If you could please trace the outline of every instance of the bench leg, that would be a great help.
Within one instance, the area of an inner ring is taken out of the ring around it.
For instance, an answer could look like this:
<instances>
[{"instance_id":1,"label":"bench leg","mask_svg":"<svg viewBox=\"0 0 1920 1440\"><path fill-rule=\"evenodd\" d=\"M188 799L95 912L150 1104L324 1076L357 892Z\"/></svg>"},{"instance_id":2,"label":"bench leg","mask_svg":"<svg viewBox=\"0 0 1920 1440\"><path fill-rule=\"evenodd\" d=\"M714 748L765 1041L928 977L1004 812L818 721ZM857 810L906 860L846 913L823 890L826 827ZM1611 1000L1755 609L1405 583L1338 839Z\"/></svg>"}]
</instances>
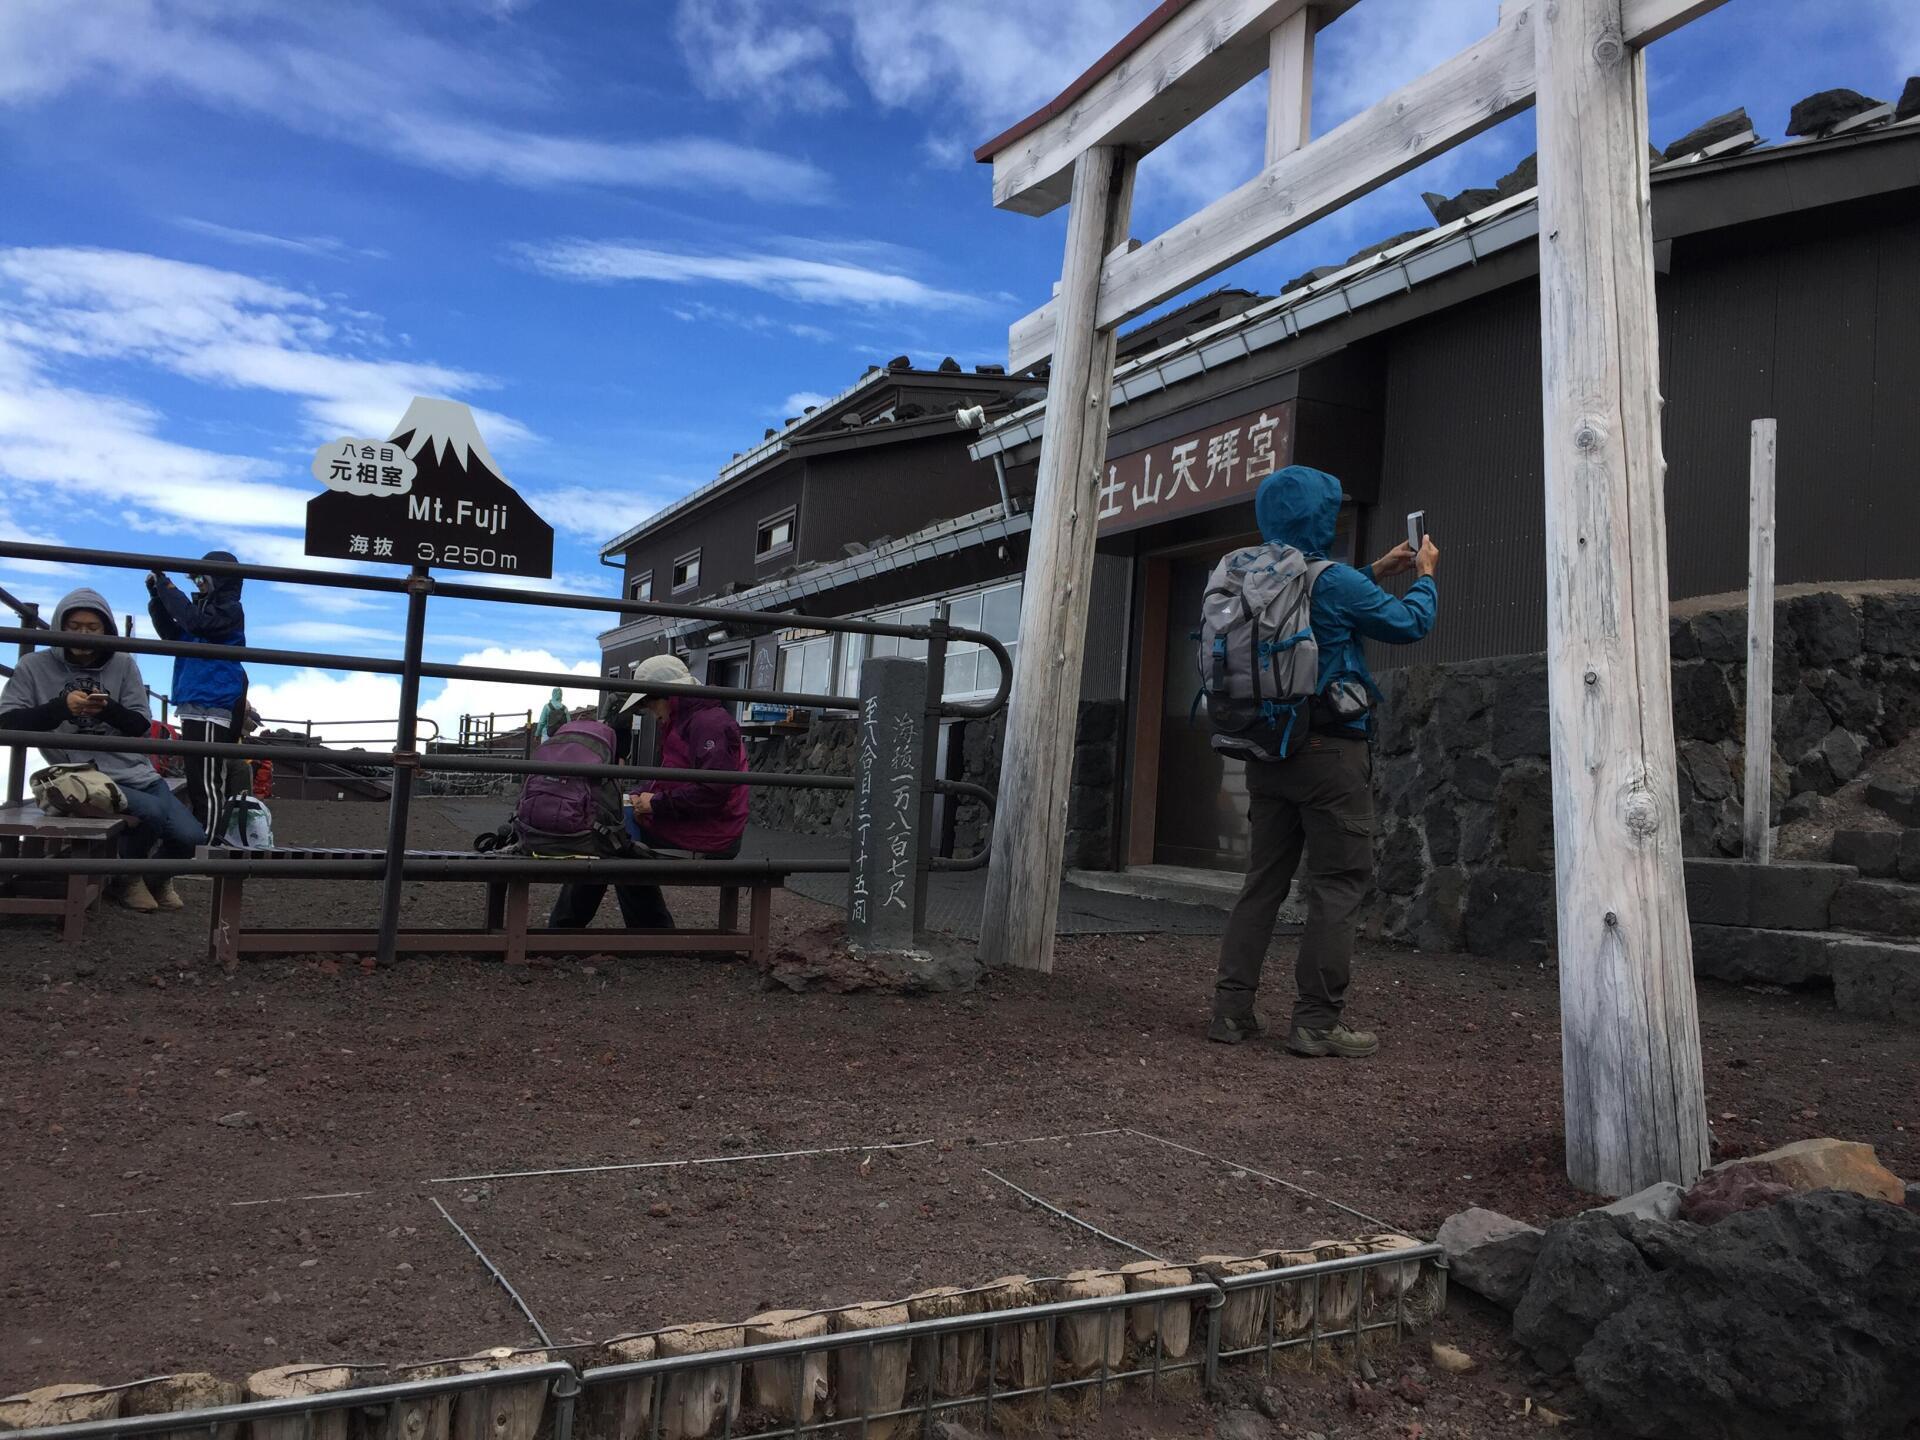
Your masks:
<instances>
[{"instance_id":1,"label":"bench leg","mask_svg":"<svg viewBox=\"0 0 1920 1440\"><path fill-rule=\"evenodd\" d=\"M763 881L753 886L751 893L751 908L749 958L757 965L764 965L770 960L770 929L772 894L772 885Z\"/></svg>"},{"instance_id":2,"label":"bench leg","mask_svg":"<svg viewBox=\"0 0 1920 1440\"><path fill-rule=\"evenodd\" d=\"M506 890L505 882L488 882L486 904L485 927L488 932L497 932L502 928L505 922Z\"/></svg>"},{"instance_id":3,"label":"bench leg","mask_svg":"<svg viewBox=\"0 0 1920 1440\"><path fill-rule=\"evenodd\" d=\"M209 917L209 958L227 971L236 968L240 959L241 921L244 879L239 874L219 874L214 877L214 888Z\"/></svg>"},{"instance_id":4,"label":"bench leg","mask_svg":"<svg viewBox=\"0 0 1920 1440\"><path fill-rule=\"evenodd\" d=\"M737 930L739 917L739 889L735 886L725 886L720 889L717 929L730 933Z\"/></svg>"},{"instance_id":5,"label":"bench leg","mask_svg":"<svg viewBox=\"0 0 1920 1440\"><path fill-rule=\"evenodd\" d=\"M526 937L529 915L530 881L514 880L505 883L503 922L507 937L504 958L507 964L524 964L527 958Z\"/></svg>"},{"instance_id":6,"label":"bench leg","mask_svg":"<svg viewBox=\"0 0 1920 1440\"><path fill-rule=\"evenodd\" d=\"M88 907L96 896L95 882L99 877L70 873L66 878L61 933L62 942L71 944L79 942L83 936Z\"/></svg>"}]
</instances>

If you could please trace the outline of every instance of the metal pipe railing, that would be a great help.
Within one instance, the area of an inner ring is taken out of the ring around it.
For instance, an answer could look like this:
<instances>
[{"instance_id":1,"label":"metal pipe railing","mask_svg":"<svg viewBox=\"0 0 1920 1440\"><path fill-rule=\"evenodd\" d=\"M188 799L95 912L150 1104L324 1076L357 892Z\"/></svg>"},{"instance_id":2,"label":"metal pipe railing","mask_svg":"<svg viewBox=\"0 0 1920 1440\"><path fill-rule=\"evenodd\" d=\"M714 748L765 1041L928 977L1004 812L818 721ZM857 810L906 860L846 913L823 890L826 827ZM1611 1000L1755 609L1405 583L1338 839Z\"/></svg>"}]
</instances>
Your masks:
<instances>
[{"instance_id":1,"label":"metal pipe railing","mask_svg":"<svg viewBox=\"0 0 1920 1440\"><path fill-rule=\"evenodd\" d=\"M427 662L423 657L427 602L433 597L691 619L764 632L799 622L820 630L925 641L929 650L914 913L917 926L924 913L927 878L933 869L973 869L987 862L986 848L961 862L931 857L931 799L935 794L971 795L993 804L986 789L932 778L939 720L990 716L1005 703L1013 669L1004 644L987 632L953 628L942 606L927 626L492 587L437 579L420 565L407 577L334 573L184 557L156 556L0 541L0 557L145 571L175 571L407 595L409 609L401 659L53 631L39 622L37 612L7 596L24 623L0 629L0 641L13 641L23 655L40 645L395 675L403 687L395 746L391 751L60 735L59 749L291 759L392 769L385 855L379 862L259 860L215 861L9 861L10 872L179 874L218 873L232 865L253 874L356 876L361 870L305 870L289 866L378 864L383 885L377 955L392 960L403 876L481 873L408 867L479 862L494 879L524 873L562 879L575 863L600 867L580 872L605 876L657 873L648 867L680 862L534 861L526 868L504 858L472 862L406 860L404 853L413 779L420 770L572 774L596 778L684 780L706 783L854 788L850 777L678 770L637 766L537 765L531 758L421 753L417 709L419 685L426 678L588 689L601 693L699 697L811 708L858 709L858 698L729 686L641 684L630 679ZM1000 679L993 696L978 701L946 701L943 694L945 648L953 640L975 643L995 655ZM23 783L26 747L47 743L43 732L2 731L0 743L14 746L8 798L17 799ZM703 862L707 868L759 865L759 872L847 871L851 861L739 862Z\"/></svg>"}]
</instances>

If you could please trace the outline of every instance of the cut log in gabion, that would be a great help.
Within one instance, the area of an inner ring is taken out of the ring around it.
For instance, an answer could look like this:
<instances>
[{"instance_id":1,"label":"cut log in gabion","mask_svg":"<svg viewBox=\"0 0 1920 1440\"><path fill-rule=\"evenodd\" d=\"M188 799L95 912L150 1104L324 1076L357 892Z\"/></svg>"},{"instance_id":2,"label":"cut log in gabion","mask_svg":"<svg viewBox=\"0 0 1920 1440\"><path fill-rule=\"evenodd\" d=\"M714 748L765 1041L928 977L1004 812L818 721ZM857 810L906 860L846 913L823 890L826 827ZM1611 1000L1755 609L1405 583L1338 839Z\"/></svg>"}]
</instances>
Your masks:
<instances>
[{"instance_id":1,"label":"cut log in gabion","mask_svg":"<svg viewBox=\"0 0 1920 1440\"><path fill-rule=\"evenodd\" d=\"M368 1427L368 1440L450 1440L454 1397L450 1392L390 1403L383 1418ZM395 1380L408 1381L444 1378L458 1372L455 1364L438 1363L410 1367L397 1371L390 1377Z\"/></svg>"},{"instance_id":2,"label":"cut log in gabion","mask_svg":"<svg viewBox=\"0 0 1920 1440\"><path fill-rule=\"evenodd\" d=\"M997 1390L1019 1390L1044 1387L1050 1362L1045 1322L1038 1321L1003 1324L995 1328L993 1342L995 1361L994 1381ZM1019 1309L1043 1302L1047 1297L1040 1285L1023 1275L1001 1277L981 1288L982 1309L989 1311ZM1043 1412L1040 1397L1022 1397L1004 1401L996 1399L994 1413L997 1424L1037 1422Z\"/></svg>"},{"instance_id":3,"label":"cut log in gabion","mask_svg":"<svg viewBox=\"0 0 1920 1440\"><path fill-rule=\"evenodd\" d=\"M1221 1349L1228 1352L1245 1349L1259 1343L1264 1337L1269 1292L1260 1286L1228 1293L1221 1315ZM1262 1272L1270 1267L1260 1259L1213 1255L1199 1257L1196 1265L1203 1271L1211 1271L1222 1277L1232 1277Z\"/></svg>"},{"instance_id":4,"label":"cut log in gabion","mask_svg":"<svg viewBox=\"0 0 1920 1440\"><path fill-rule=\"evenodd\" d=\"M1134 1343L1149 1353L1157 1343L1163 1360L1179 1360L1186 1356L1191 1342L1192 1302L1180 1301L1135 1306L1129 1313L1129 1322ZM1158 1261L1144 1261L1123 1266L1120 1271L1128 1293L1146 1293L1185 1286L1192 1283L1192 1272L1188 1269L1170 1266Z\"/></svg>"},{"instance_id":5,"label":"cut log in gabion","mask_svg":"<svg viewBox=\"0 0 1920 1440\"><path fill-rule=\"evenodd\" d=\"M0 1430L26 1429L116 1418L121 1412L123 1391L104 1392L92 1384L66 1383L46 1386L0 1399Z\"/></svg>"},{"instance_id":6,"label":"cut log in gabion","mask_svg":"<svg viewBox=\"0 0 1920 1440\"><path fill-rule=\"evenodd\" d=\"M656 1380L650 1376L597 1387L583 1395L580 1422L585 1440L641 1440L649 1434ZM648 1335L609 1341L592 1363L596 1366L622 1365L653 1360L658 1352L654 1336Z\"/></svg>"},{"instance_id":7,"label":"cut log in gabion","mask_svg":"<svg viewBox=\"0 0 1920 1440\"><path fill-rule=\"evenodd\" d=\"M161 1414L221 1407L240 1403L243 1398L242 1386L205 1372L184 1372L163 1377L124 1391L119 1415L129 1417ZM150 1434L146 1440L238 1440L239 1422L230 1422L212 1428L200 1427Z\"/></svg>"},{"instance_id":8,"label":"cut log in gabion","mask_svg":"<svg viewBox=\"0 0 1920 1440\"><path fill-rule=\"evenodd\" d=\"M912 1347L904 1341L875 1344L871 1348L871 1372L869 1377L869 1347L860 1344L835 1350L832 1363L837 1413L842 1419L857 1420L863 1416L887 1415L904 1407ZM911 1318L906 1303L871 1302L839 1311L830 1320L833 1333L847 1334L904 1324ZM871 1440L890 1440L905 1430L901 1417L867 1420L863 1433Z\"/></svg>"},{"instance_id":9,"label":"cut log in gabion","mask_svg":"<svg viewBox=\"0 0 1920 1440\"><path fill-rule=\"evenodd\" d=\"M1383 1316L1394 1313L1397 1307L1408 1325L1422 1325L1431 1320L1444 1306L1443 1273L1438 1267L1418 1262L1408 1262L1403 1264L1379 1267L1368 1272L1368 1300ZM1374 1254L1416 1248L1421 1242L1399 1233L1384 1233L1361 1239L1359 1243Z\"/></svg>"},{"instance_id":10,"label":"cut log in gabion","mask_svg":"<svg viewBox=\"0 0 1920 1440\"><path fill-rule=\"evenodd\" d=\"M919 1381L939 1399L969 1396L979 1388L985 1344L980 1330L968 1330L915 1341L913 1363ZM939 1287L910 1296L906 1302L911 1319L917 1322L977 1314L983 1309L979 1295L956 1287Z\"/></svg>"},{"instance_id":11,"label":"cut log in gabion","mask_svg":"<svg viewBox=\"0 0 1920 1440\"><path fill-rule=\"evenodd\" d=\"M1271 1290L1272 1328L1274 1340L1281 1341L1307 1336L1313 1326L1316 1312L1316 1290L1314 1280L1279 1281ZM1260 1258L1269 1269L1280 1270L1311 1262L1318 1258L1313 1251L1282 1251L1264 1252Z\"/></svg>"},{"instance_id":12,"label":"cut log in gabion","mask_svg":"<svg viewBox=\"0 0 1920 1440\"><path fill-rule=\"evenodd\" d=\"M748 1368L749 1401L756 1410L782 1423L809 1423L828 1398L828 1356L821 1351L801 1358L751 1362ZM822 1313L795 1310L765 1312L746 1321L745 1338L748 1346L824 1336L828 1331L828 1318ZM795 1416L796 1366L801 1370L798 1379L799 1414Z\"/></svg>"},{"instance_id":13,"label":"cut log in gabion","mask_svg":"<svg viewBox=\"0 0 1920 1440\"><path fill-rule=\"evenodd\" d=\"M349 1389L353 1382L352 1371L344 1367L297 1364L266 1369L250 1375L244 1386L249 1400L292 1399ZM348 1432L348 1411L344 1406L302 1415L255 1420L250 1423L250 1440L346 1440Z\"/></svg>"},{"instance_id":14,"label":"cut log in gabion","mask_svg":"<svg viewBox=\"0 0 1920 1440\"><path fill-rule=\"evenodd\" d=\"M1070 1378L1084 1378L1124 1367L1127 1313L1122 1308L1103 1312L1066 1316L1058 1321L1059 1350L1064 1372ZM1125 1295L1126 1288L1123 1276L1109 1271L1083 1270L1070 1273L1060 1281L1058 1299L1065 1300Z\"/></svg>"},{"instance_id":15,"label":"cut log in gabion","mask_svg":"<svg viewBox=\"0 0 1920 1440\"><path fill-rule=\"evenodd\" d=\"M459 1393L454 1400L450 1424L451 1440L532 1440L540 1426L551 1383L543 1377L516 1385L502 1384ZM519 1352L503 1347L483 1352L456 1365L455 1374L473 1374L545 1364L553 1357L544 1350Z\"/></svg>"},{"instance_id":16,"label":"cut log in gabion","mask_svg":"<svg viewBox=\"0 0 1920 1440\"><path fill-rule=\"evenodd\" d=\"M1355 1324L1359 1314L1361 1294L1367 1279L1362 1271L1351 1271L1320 1277L1319 1328L1322 1333L1347 1330ZM1341 1259L1364 1253L1364 1247L1351 1242L1315 1240L1310 1247L1316 1260Z\"/></svg>"},{"instance_id":17,"label":"cut log in gabion","mask_svg":"<svg viewBox=\"0 0 1920 1440\"><path fill-rule=\"evenodd\" d=\"M702 1440L738 1415L741 1391L741 1367L737 1363L681 1372L667 1378L662 1403L664 1440ZM669 1329L656 1335L657 1354L665 1358L737 1348L744 1344L743 1326L703 1323Z\"/></svg>"}]
</instances>

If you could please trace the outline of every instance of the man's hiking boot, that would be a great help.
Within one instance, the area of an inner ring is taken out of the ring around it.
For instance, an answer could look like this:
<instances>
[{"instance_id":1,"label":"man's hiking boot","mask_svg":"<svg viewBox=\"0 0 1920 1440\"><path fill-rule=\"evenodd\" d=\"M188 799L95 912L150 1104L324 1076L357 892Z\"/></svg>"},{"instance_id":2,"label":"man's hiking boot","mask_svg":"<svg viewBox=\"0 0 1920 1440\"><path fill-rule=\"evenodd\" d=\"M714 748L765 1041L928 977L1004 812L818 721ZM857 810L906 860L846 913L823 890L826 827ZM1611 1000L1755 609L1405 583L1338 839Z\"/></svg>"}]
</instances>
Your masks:
<instances>
[{"instance_id":1,"label":"man's hiking boot","mask_svg":"<svg viewBox=\"0 0 1920 1440\"><path fill-rule=\"evenodd\" d=\"M1250 1012L1240 1016L1217 1016L1212 1020L1208 1033L1208 1040L1225 1044L1237 1044L1256 1037L1263 1033L1264 1027L1256 1015Z\"/></svg>"},{"instance_id":2,"label":"man's hiking boot","mask_svg":"<svg viewBox=\"0 0 1920 1440\"><path fill-rule=\"evenodd\" d=\"M161 909L172 911L184 909L184 902L170 877L159 882L157 887L150 887L153 897Z\"/></svg>"},{"instance_id":3,"label":"man's hiking boot","mask_svg":"<svg viewBox=\"0 0 1920 1440\"><path fill-rule=\"evenodd\" d=\"M1311 1030L1296 1026L1290 1031L1285 1048L1295 1055L1314 1058L1331 1056L1341 1058L1357 1059L1371 1057L1378 1049L1378 1037L1370 1032L1355 1032L1338 1023L1326 1030Z\"/></svg>"},{"instance_id":4,"label":"man's hiking boot","mask_svg":"<svg viewBox=\"0 0 1920 1440\"><path fill-rule=\"evenodd\" d=\"M130 910L141 913L152 913L161 908L143 879L137 876L123 876L114 882L109 891L109 895L112 900Z\"/></svg>"}]
</instances>

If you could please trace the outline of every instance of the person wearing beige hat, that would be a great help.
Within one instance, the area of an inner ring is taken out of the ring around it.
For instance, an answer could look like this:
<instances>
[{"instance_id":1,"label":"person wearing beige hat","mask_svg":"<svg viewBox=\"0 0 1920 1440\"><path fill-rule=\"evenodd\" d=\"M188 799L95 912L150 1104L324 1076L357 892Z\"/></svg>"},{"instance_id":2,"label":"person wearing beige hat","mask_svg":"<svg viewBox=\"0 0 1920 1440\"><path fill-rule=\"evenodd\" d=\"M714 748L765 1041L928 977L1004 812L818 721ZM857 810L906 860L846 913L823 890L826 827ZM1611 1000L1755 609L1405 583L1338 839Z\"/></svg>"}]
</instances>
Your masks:
<instances>
[{"instance_id":1,"label":"person wearing beige hat","mask_svg":"<svg viewBox=\"0 0 1920 1440\"><path fill-rule=\"evenodd\" d=\"M627 828L637 841L651 849L688 852L700 859L732 859L740 852L751 796L745 785L682 780L645 782L628 796ZM667 769L742 772L749 768L740 729L725 702L702 696L651 692L641 688L621 708L626 718L645 710L654 716L661 732L660 766ZM674 923L658 885L631 884L614 886L625 926L631 929L672 929ZM562 887L549 922L553 928L583 928L591 924L605 895L605 884L571 884ZM697 684L682 658L665 653L641 661L632 678L641 685L686 686Z\"/></svg>"}]
</instances>

